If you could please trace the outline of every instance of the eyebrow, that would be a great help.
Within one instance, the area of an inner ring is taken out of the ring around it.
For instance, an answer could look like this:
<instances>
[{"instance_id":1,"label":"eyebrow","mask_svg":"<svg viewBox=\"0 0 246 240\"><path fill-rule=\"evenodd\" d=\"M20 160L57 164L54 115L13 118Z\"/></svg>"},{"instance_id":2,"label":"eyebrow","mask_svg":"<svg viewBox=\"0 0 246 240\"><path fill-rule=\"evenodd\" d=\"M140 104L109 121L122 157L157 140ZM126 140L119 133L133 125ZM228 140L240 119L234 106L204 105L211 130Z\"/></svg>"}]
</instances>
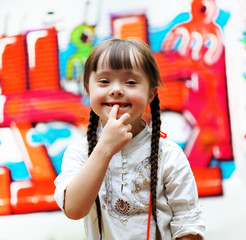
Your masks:
<instances>
[{"instance_id":1,"label":"eyebrow","mask_svg":"<svg viewBox=\"0 0 246 240\"><path fill-rule=\"evenodd\" d=\"M103 75L106 74L104 75L111 74L111 70L99 70L95 71L95 74L98 75ZM112 69L112 71L113 71L113 70Z\"/></svg>"},{"instance_id":2,"label":"eyebrow","mask_svg":"<svg viewBox=\"0 0 246 240\"><path fill-rule=\"evenodd\" d=\"M125 70L124 74L129 75L141 75L139 72L131 69L126 69L122 68L124 69L120 69L114 70L116 69L104 70L98 70L95 72L97 75L110 74L113 72L123 70Z\"/></svg>"}]
</instances>

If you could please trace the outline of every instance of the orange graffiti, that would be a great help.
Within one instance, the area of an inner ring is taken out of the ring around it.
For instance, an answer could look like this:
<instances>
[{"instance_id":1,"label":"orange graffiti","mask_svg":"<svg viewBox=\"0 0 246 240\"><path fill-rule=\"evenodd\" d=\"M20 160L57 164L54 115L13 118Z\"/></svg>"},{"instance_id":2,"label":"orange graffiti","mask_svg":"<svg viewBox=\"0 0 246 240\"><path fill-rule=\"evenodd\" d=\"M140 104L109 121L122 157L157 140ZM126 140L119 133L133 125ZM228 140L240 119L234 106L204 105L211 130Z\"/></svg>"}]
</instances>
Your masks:
<instances>
[{"instance_id":1,"label":"orange graffiti","mask_svg":"<svg viewBox=\"0 0 246 240\"><path fill-rule=\"evenodd\" d=\"M7 215L11 214L10 194L10 173L8 168L6 167L0 167L0 180L1 184L0 193L0 215Z\"/></svg>"},{"instance_id":2,"label":"orange graffiti","mask_svg":"<svg viewBox=\"0 0 246 240\"><path fill-rule=\"evenodd\" d=\"M144 41L145 42L147 42L147 19L145 15L144 14L140 14L138 15L117 15L113 16L111 20L113 35L114 37L124 39L132 37L134 32L134 37L135 37Z\"/></svg>"},{"instance_id":3,"label":"orange graffiti","mask_svg":"<svg viewBox=\"0 0 246 240\"><path fill-rule=\"evenodd\" d=\"M86 126L89 118L89 108L85 106L81 103L81 96L64 91L60 87L59 81L57 31L53 28L52 29L34 30L18 36L0 38L0 78L2 90L1 97L5 100L1 102L0 123L0 127L10 127L14 132L23 156L25 165L30 176L30 180L12 181L10 171L5 167L0 167L0 180L1 184L0 197L0 215L15 213L23 213L40 211L55 210L58 208L53 196L55 188L54 181L56 174L49 157L47 151L43 145L32 145L28 138L28 131L33 128L32 123L55 121L63 121L70 122L76 125L82 125Z\"/></svg>"},{"instance_id":4,"label":"orange graffiti","mask_svg":"<svg viewBox=\"0 0 246 240\"><path fill-rule=\"evenodd\" d=\"M202 58L205 63L209 65L212 65L218 61L223 51L222 36L221 30L214 22L218 12L218 9L216 5L215 0L193 0L191 8L191 20L185 23L180 24L173 28L168 34L163 43L163 52L168 53L173 50L179 39L180 43L177 50L181 56L186 57L189 55L195 62Z\"/></svg>"}]
</instances>

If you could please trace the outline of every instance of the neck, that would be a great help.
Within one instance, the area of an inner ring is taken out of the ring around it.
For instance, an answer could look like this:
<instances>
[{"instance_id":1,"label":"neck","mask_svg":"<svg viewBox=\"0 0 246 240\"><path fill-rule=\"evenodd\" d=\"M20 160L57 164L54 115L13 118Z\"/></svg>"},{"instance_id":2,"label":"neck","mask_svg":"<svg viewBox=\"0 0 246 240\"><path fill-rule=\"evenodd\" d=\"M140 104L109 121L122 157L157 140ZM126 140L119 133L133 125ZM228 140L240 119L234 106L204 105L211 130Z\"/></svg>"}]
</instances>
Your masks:
<instances>
[{"instance_id":1,"label":"neck","mask_svg":"<svg viewBox=\"0 0 246 240\"><path fill-rule=\"evenodd\" d=\"M146 126L146 122L142 119L141 118L140 124L139 124L136 126L132 126L132 130L131 131L133 135L133 137L134 137L140 133L145 127Z\"/></svg>"}]
</instances>

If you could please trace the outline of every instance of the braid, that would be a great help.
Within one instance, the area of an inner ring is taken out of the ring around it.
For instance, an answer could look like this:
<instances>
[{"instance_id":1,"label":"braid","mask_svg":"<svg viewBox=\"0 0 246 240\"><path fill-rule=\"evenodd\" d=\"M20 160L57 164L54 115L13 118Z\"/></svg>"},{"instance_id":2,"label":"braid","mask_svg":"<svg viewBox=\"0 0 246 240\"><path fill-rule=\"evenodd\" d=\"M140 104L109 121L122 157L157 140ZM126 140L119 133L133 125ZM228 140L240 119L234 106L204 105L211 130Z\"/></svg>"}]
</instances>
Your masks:
<instances>
[{"instance_id":1,"label":"braid","mask_svg":"<svg viewBox=\"0 0 246 240\"><path fill-rule=\"evenodd\" d=\"M97 197L95 201L96 202L96 206L98 219L98 223L100 238L100 240L102 240L102 217L101 208L99 196L97 194Z\"/></svg>"},{"instance_id":2,"label":"braid","mask_svg":"<svg viewBox=\"0 0 246 240\"><path fill-rule=\"evenodd\" d=\"M151 184L150 188L151 192L151 202L152 214L154 219L157 225L156 205L156 193L157 179L158 159L159 144L160 134L160 127L161 123L160 116L160 111L158 94L157 93L154 99L150 104L152 117L152 127L151 148L151 154L150 158L151 168Z\"/></svg>"},{"instance_id":3,"label":"braid","mask_svg":"<svg viewBox=\"0 0 246 240\"><path fill-rule=\"evenodd\" d=\"M88 155L89 157L97 143L97 131L99 118L97 114L92 110L91 109L87 133L88 148Z\"/></svg>"},{"instance_id":4,"label":"braid","mask_svg":"<svg viewBox=\"0 0 246 240\"><path fill-rule=\"evenodd\" d=\"M97 132L99 117L93 110L91 110L87 133L88 149L88 157L91 154L97 143ZM102 239L102 223L101 210L99 197L98 195L95 201L97 210L98 220L98 224L100 236L100 239Z\"/></svg>"}]
</instances>

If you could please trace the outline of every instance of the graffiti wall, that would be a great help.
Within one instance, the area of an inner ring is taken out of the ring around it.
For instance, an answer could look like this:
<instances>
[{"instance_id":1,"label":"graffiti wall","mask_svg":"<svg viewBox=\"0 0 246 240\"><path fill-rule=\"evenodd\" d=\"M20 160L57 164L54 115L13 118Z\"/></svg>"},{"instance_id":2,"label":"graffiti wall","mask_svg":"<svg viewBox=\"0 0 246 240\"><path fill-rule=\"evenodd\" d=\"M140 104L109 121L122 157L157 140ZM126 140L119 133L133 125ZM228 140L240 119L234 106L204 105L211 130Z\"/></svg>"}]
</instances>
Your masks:
<instances>
[{"instance_id":1,"label":"graffiti wall","mask_svg":"<svg viewBox=\"0 0 246 240\"><path fill-rule=\"evenodd\" d=\"M29 21L21 30L1 27L0 46L0 209L0 215L4 215L53 210L58 209L53 197L54 187L53 181L60 172L62 156L68 144L73 141L78 141L85 132L88 120L89 102L82 87L83 65L93 47L108 38L113 37L123 38L136 37L149 44L159 67L163 84L159 90L161 105L162 129L168 136L182 147L189 160L197 182L199 197L223 195L223 181L230 178L239 165L235 156L239 156L241 163L246 160L245 139L246 130L242 126L245 119L245 94L241 94L245 86L245 28L240 28L241 36L237 42L242 48L242 58L236 60L244 67L232 75L228 74L230 50L228 41L230 33L230 22L233 17L228 7L213 0L176 1L170 5L167 1L145 1L122 7L111 1L99 1L85 1L81 13L81 20L66 23L59 18L64 12L48 11L39 24L32 26ZM230 89L235 74L238 75L238 85L242 86L238 101L232 100L237 93ZM240 108L244 113L235 131L234 107ZM241 138L236 133L240 131L242 137L242 147L235 152L234 142ZM73 17L73 12L69 12L69 17ZM8 25L7 17L3 24Z\"/></svg>"}]
</instances>

